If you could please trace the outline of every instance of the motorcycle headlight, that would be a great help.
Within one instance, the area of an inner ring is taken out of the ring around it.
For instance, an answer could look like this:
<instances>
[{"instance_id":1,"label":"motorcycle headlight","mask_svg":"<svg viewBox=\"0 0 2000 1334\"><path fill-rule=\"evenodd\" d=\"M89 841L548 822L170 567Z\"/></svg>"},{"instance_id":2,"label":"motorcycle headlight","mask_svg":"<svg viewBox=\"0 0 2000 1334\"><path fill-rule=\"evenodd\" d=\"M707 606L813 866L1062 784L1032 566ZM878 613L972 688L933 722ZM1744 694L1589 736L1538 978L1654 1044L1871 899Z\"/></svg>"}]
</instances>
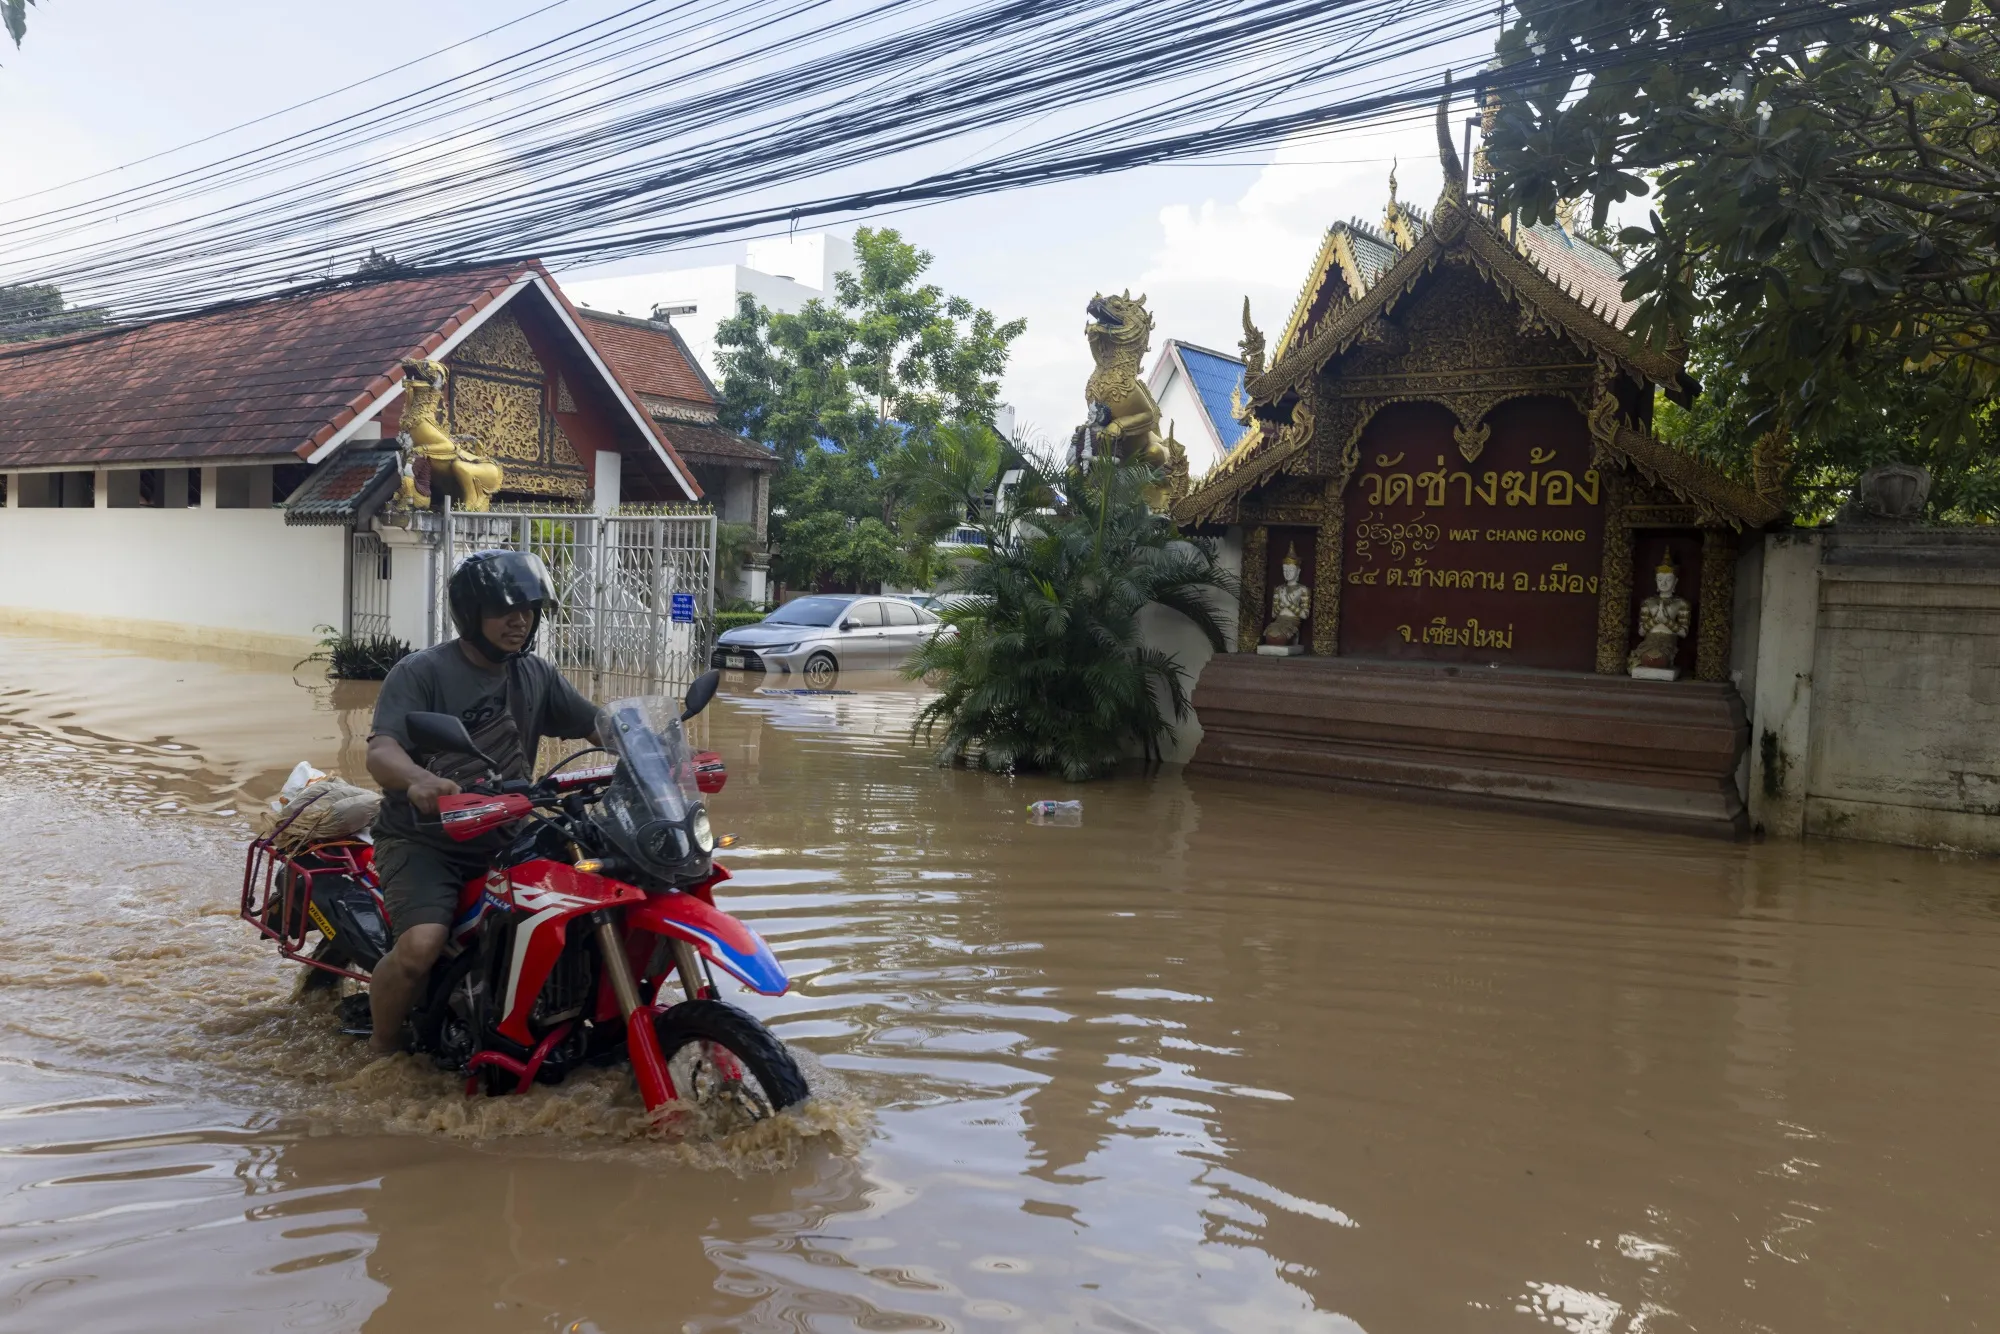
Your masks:
<instances>
[{"instance_id":1,"label":"motorcycle headlight","mask_svg":"<svg viewBox=\"0 0 2000 1334\"><path fill-rule=\"evenodd\" d=\"M674 864L686 857L688 850L687 835L680 826L661 823L655 826L647 840L648 851L655 860L666 865Z\"/></svg>"},{"instance_id":2,"label":"motorcycle headlight","mask_svg":"<svg viewBox=\"0 0 2000 1334\"><path fill-rule=\"evenodd\" d=\"M704 807L696 811L692 821L692 832L696 847L703 853L713 852L714 839L708 814Z\"/></svg>"}]
</instances>

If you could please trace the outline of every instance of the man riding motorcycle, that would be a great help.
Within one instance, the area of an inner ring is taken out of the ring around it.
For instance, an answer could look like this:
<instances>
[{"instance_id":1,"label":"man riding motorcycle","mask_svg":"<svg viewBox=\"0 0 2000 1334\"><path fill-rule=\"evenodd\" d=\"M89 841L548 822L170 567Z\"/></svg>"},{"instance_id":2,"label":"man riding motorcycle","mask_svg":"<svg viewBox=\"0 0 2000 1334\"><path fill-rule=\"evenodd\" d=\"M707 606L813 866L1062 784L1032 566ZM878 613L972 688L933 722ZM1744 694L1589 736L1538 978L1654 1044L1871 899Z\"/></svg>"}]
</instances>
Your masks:
<instances>
[{"instance_id":1,"label":"man riding motorcycle","mask_svg":"<svg viewBox=\"0 0 2000 1334\"><path fill-rule=\"evenodd\" d=\"M425 754L412 741L405 722L412 712L446 713L461 719L477 748L493 760L503 779L529 779L541 737L586 738L594 733L596 708L547 661L529 653L543 614L554 603L551 582L540 558L517 551L483 551L467 557L450 577L448 606L458 637L404 657L389 671L377 702L367 752L367 769L386 795L373 827L378 872L395 942L370 975L371 1052L386 1056L401 1049L404 1021L445 945L460 891L468 879L484 873L505 842L502 830L470 843L448 839L437 820L439 798L460 793L460 782L485 775L485 763L466 755Z\"/></svg>"}]
</instances>

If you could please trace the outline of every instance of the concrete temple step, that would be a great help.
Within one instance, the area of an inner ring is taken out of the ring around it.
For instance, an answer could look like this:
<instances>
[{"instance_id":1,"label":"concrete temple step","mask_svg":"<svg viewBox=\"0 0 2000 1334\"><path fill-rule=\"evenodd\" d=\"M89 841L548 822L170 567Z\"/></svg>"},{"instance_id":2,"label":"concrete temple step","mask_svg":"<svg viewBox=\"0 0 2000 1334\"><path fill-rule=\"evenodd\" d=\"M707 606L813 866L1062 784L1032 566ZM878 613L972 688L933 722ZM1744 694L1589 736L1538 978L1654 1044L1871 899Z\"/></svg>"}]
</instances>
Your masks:
<instances>
[{"instance_id":1,"label":"concrete temple step","mask_svg":"<svg viewBox=\"0 0 2000 1334\"><path fill-rule=\"evenodd\" d=\"M1452 799L1699 833L1739 835L1747 823L1735 778L1748 738L1739 692L1726 683L1637 681L1622 677L1345 659L1227 654L1207 662L1193 699L1204 733L1190 770L1253 780L1445 794Z\"/></svg>"}]
</instances>

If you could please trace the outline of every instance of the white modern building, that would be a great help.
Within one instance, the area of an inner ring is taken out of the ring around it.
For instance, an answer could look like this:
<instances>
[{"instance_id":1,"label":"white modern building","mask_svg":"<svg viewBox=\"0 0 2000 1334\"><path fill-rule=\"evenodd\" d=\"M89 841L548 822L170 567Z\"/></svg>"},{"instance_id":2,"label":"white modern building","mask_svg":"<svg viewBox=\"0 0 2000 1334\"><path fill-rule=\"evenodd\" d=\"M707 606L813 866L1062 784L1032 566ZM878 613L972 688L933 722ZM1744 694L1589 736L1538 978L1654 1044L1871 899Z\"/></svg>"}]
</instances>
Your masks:
<instances>
[{"instance_id":1,"label":"white modern building","mask_svg":"<svg viewBox=\"0 0 2000 1334\"><path fill-rule=\"evenodd\" d=\"M747 294L774 311L797 314L812 299L833 299L836 274L855 265L851 239L832 233L813 233L749 241L744 263L706 266L599 279L566 281L565 290L580 306L672 323L710 378L720 380L716 335L720 322L736 313L739 295Z\"/></svg>"}]
</instances>

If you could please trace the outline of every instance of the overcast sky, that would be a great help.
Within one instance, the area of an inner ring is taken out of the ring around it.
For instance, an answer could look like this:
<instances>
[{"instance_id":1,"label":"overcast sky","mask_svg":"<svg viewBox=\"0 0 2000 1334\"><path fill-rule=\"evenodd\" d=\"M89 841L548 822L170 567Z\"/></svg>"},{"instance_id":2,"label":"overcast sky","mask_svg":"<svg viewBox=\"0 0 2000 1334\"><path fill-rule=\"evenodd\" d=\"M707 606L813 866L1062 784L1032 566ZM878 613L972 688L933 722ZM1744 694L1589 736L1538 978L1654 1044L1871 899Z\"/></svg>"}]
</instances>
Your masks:
<instances>
[{"instance_id":1,"label":"overcast sky","mask_svg":"<svg viewBox=\"0 0 2000 1334\"><path fill-rule=\"evenodd\" d=\"M1156 318L1155 348L1170 336L1234 352L1245 294L1268 335L1282 326L1326 226L1349 215L1379 223L1392 158L1404 198L1428 206L1440 187L1434 133L1421 124L1303 139L1229 165L1173 165L921 209L879 220L935 254L934 280L1005 318L1027 318L1003 388L1024 424L1061 439L1079 419L1090 362L1081 332L1086 301L1097 291L1145 292ZM310 6L215 0L167 6L135 0L46 0L29 11L29 32L21 51L0 50L0 201L104 171L319 94L534 8L534 0L436 0L420 5L369 0ZM571 0L539 21L425 65L426 80L520 46L529 33L557 31L614 7L598 0ZM736 242L558 275L583 277L740 260L744 244ZM236 145L323 119L323 107L272 121ZM137 180L131 171L105 178L96 188Z\"/></svg>"}]
</instances>

